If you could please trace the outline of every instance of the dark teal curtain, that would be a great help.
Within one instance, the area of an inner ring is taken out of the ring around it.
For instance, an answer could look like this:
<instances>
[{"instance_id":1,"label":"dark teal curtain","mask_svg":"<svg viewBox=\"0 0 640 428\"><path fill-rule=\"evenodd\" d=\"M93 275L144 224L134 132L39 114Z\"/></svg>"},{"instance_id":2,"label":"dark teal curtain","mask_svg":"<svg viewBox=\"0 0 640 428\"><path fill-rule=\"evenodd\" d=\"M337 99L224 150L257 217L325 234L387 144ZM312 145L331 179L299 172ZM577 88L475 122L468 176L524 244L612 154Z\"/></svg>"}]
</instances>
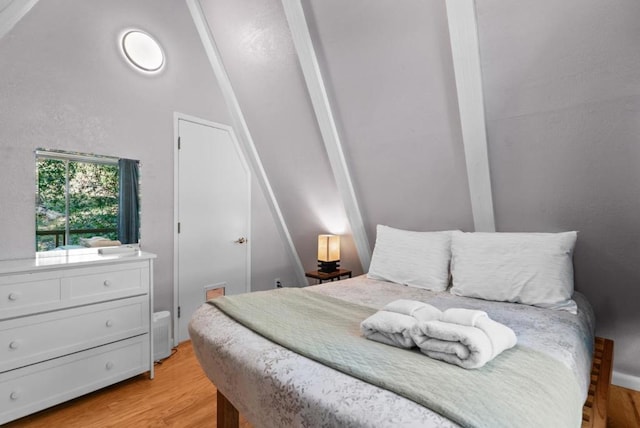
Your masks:
<instances>
[{"instance_id":1,"label":"dark teal curtain","mask_svg":"<svg viewBox=\"0 0 640 428\"><path fill-rule=\"evenodd\" d=\"M139 193L138 189L139 171L138 160L119 159L119 201L118 224L118 240L123 244L138 243L140 223L139 214Z\"/></svg>"}]
</instances>

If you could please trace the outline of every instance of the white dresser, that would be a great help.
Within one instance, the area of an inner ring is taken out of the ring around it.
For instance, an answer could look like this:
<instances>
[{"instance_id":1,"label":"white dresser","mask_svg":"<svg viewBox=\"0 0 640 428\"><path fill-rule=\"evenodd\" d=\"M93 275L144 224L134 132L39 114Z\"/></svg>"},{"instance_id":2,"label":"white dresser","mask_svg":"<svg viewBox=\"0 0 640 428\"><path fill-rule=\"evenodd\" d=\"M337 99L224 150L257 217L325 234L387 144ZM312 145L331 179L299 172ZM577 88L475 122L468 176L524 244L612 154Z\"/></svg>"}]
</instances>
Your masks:
<instances>
[{"instance_id":1,"label":"white dresser","mask_svg":"<svg viewBox=\"0 0 640 428\"><path fill-rule=\"evenodd\" d=\"M153 308L153 254L138 252L133 255L100 255L95 250L84 253L62 252L60 256L40 255L33 259L0 261L0 424L16 419L147 371L153 379L153 359L151 319Z\"/></svg>"}]
</instances>

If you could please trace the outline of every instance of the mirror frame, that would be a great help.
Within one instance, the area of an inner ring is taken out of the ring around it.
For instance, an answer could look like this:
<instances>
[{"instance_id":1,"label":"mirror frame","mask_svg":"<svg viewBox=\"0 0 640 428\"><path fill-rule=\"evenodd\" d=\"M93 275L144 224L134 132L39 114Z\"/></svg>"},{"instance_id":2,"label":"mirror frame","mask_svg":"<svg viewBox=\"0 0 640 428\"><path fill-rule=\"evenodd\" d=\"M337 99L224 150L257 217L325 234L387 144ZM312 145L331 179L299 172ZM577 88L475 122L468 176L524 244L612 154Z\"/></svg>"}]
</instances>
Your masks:
<instances>
[{"instance_id":1,"label":"mirror frame","mask_svg":"<svg viewBox=\"0 0 640 428\"><path fill-rule=\"evenodd\" d=\"M35 252L36 256L41 257L45 255L51 255L55 256L63 252L83 253L84 252L95 253L98 247L84 246L73 248L54 248L50 250L42 251L37 251L37 238L38 194L39 190L38 177L38 160L43 158L58 159L62 161L66 161L85 162L97 164L108 164L117 166L121 169L121 162L129 160L128 159L105 155L69 151L63 150L38 148L34 151L35 163L35 213L34 222ZM134 191L138 202L133 205L137 207L137 216L136 220L137 226L137 242L122 242L119 247L135 248L140 250L141 233L141 226L140 222L141 216L140 177L138 173L140 165L140 160L130 159L137 165L135 178L136 178ZM120 200L122 181L119 173L118 191ZM65 237L69 236L68 224L65 233ZM119 207L121 203L119 199L118 203Z\"/></svg>"}]
</instances>

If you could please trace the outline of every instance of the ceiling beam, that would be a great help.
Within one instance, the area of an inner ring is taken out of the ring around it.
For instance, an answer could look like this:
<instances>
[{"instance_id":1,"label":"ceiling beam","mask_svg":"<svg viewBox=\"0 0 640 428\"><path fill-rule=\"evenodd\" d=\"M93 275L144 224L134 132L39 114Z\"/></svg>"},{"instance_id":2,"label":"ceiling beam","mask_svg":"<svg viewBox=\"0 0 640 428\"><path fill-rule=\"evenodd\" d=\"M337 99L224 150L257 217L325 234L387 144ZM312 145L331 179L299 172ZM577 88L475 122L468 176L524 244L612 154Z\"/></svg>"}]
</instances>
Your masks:
<instances>
[{"instance_id":1,"label":"ceiling beam","mask_svg":"<svg viewBox=\"0 0 640 428\"><path fill-rule=\"evenodd\" d=\"M304 13L300 0L282 0L283 6L309 94L335 180L344 206L360 261L364 272L368 271L371 259L371 251L364 224L340 137L336 125L324 82Z\"/></svg>"},{"instance_id":2,"label":"ceiling beam","mask_svg":"<svg viewBox=\"0 0 640 428\"><path fill-rule=\"evenodd\" d=\"M307 281L303 267L272 188L261 161L242 111L223 63L222 59L199 1L195 0L186 0L191 15L218 83L231 116L233 127L237 131L237 136L246 158L255 174L258 182L264 194L275 221L279 233L287 249L295 271L298 284L307 285Z\"/></svg>"},{"instance_id":3,"label":"ceiling beam","mask_svg":"<svg viewBox=\"0 0 640 428\"><path fill-rule=\"evenodd\" d=\"M447 13L461 124L474 226L476 231L495 232L495 223L487 144L487 137L477 24L475 0L446 0Z\"/></svg>"}]
</instances>

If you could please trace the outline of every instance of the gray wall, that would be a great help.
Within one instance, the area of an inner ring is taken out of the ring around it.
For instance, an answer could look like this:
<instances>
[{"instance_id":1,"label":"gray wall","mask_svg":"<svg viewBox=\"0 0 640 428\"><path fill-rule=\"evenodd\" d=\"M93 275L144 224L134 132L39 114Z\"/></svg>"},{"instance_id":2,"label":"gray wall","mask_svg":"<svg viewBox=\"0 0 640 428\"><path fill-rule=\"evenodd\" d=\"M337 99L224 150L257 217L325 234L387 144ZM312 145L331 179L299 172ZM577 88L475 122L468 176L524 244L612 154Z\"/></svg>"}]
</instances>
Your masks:
<instances>
[{"instance_id":1,"label":"gray wall","mask_svg":"<svg viewBox=\"0 0 640 428\"><path fill-rule=\"evenodd\" d=\"M578 241L574 259L577 289L587 295L597 313L597 334L615 339L615 370L640 377L640 312L637 307L640 300L640 223L637 216L640 211L640 79L640 3L633 0L606 2L583 0L517 2L505 7L504 2L480 0L478 4L479 30L488 132L488 140L497 227L499 231L546 231L579 230Z\"/></svg>"},{"instance_id":2,"label":"gray wall","mask_svg":"<svg viewBox=\"0 0 640 428\"><path fill-rule=\"evenodd\" d=\"M479 33L496 222L499 231L547 231L580 230L575 257L576 287L593 301L598 320L598 334L616 339L616 371L640 376L637 359L640 343L637 333L640 266L635 262L640 234L635 218L640 207L638 121L640 52L634 47L639 38L638 3L630 0L604 4L596 2L518 2L505 7L504 2L478 0ZM372 245L375 241L375 225L381 223L418 230L473 229L444 1L373 2L362 0L304 0L303 4ZM324 230L326 212L345 223L343 209L325 153L279 0L203 0L204 8L257 146L305 268L313 267L313 235ZM357 266L353 245L347 247L343 265Z\"/></svg>"},{"instance_id":3,"label":"gray wall","mask_svg":"<svg viewBox=\"0 0 640 428\"><path fill-rule=\"evenodd\" d=\"M3 226L3 238L0 244L0 259L32 257L34 253L35 149L39 147L95 153L141 160L142 244L144 249L158 255L155 271L155 309L173 309L173 115L175 111L222 123L230 123L227 110L185 3L171 0L140 0L82 1L40 1L10 33L0 40L0 154L0 222ZM277 233L260 188L254 182L252 194L252 250L254 289L272 288L274 273L289 279L294 275L282 243L274 237ZM119 32L132 27L143 29L154 35L164 47L168 64L160 74L151 76L138 73L124 61L118 47Z\"/></svg>"},{"instance_id":4,"label":"gray wall","mask_svg":"<svg viewBox=\"0 0 640 428\"><path fill-rule=\"evenodd\" d=\"M346 3L337 1L303 2L338 124L371 244L375 243L375 226L379 223L425 230L472 227L472 222L447 31L445 10L441 1L411 1L402 3L351 1ZM331 170L302 75L280 0L249 0L241 2L222 0L203 0L203 8L256 145L305 269L315 267L315 234L330 232L342 234L342 266L362 272L338 191Z\"/></svg>"},{"instance_id":5,"label":"gray wall","mask_svg":"<svg viewBox=\"0 0 640 428\"><path fill-rule=\"evenodd\" d=\"M372 2L368 0L323 0L304 3L308 21L315 37L314 43L322 64L325 78L352 168L351 173L360 197L360 203L371 244L375 243L375 228L378 223L415 230L469 229L473 226L458 111L445 7L442 0L412 0L400 2Z\"/></svg>"},{"instance_id":6,"label":"gray wall","mask_svg":"<svg viewBox=\"0 0 640 428\"><path fill-rule=\"evenodd\" d=\"M242 2L223 0L204 0L202 4L207 19L266 172L272 186L302 263L306 270L316 269L317 235L321 233L342 233L342 265L358 273L362 272L355 250L344 211L315 119L280 0L247 0ZM296 285L292 280L284 285Z\"/></svg>"},{"instance_id":7,"label":"gray wall","mask_svg":"<svg viewBox=\"0 0 640 428\"><path fill-rule=\"evenodd\" d=\"M597 312L599 334L616 339L615 370L640 377L638 323L640 265L636 262L640 231L635 220L640 209L639 170L640 53L638 49L640 4L633 0L606 2L572 0L510 3L478 0L480 43L496 221L499 231L543 231L580 230L575 257L577 289L589 296ZM172 112L177 111L228 124L229 117L184 4L176 1L78 2L41 2L0 44L2 157L1 216L5 229L0 258L31 256L33 237L33 149L40 146L141 158L143 166L143 237L145 248L160 255L156 275L157 307L169 308L172 276ZM309 0L303 2L372 245L376 223L419 230L473 229L444 6L441 0L392 2ZM342 205L317 126L280 0L202 0L203 8L304 267L309 270L315 266L315 234L329 232L343 233L343 266L361 271ZM286 285L295 285L293 270L266 207L266 202L254 182L252 241L254 289L270 288L275 277L281 277ZM114 43L118 30L135 24L156 34L167 50L169 66L162 75L150 78L134 73L121 59Z\"/></svg>"}]
</instances>

